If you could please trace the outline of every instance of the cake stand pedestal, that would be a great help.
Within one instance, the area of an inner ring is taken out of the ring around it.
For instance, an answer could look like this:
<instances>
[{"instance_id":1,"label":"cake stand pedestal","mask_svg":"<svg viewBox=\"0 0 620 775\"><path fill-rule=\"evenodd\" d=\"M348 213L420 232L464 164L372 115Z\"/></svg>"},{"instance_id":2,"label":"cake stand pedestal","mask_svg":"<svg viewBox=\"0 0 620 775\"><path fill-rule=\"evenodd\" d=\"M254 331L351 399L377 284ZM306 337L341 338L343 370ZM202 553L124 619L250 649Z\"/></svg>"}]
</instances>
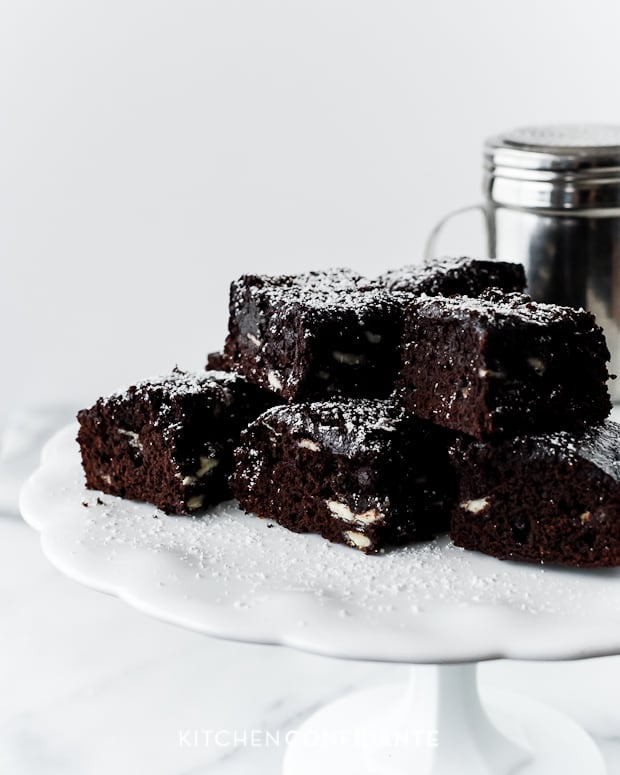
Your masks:
<instances>
[{"instance_id":1,"label":"cake stand pedestal","mask_svg":"<svg viewBox=\"0 0 620 775\"><path fill-rule=\"evenodd\" d=\"M338 700L318 711L298 729L285 755L284 775L517 775L604 775L605 765L592 739L569 718L528 698L487 689L478 692L475 663L488 659L569 659L620 654L620 571L577 571L506 563L455 548L445 539L368 557L347 547L332 545L315 536L293 534L272 523L243 514L231 501L198 518L167 517L148 504L134 503L85 490L73 424L56 435L44 449L41 466L24 486L19 503L25 520L40 532L43 552L61 572L95 589L117 595L139 610L171 623L215 636L248 642L277 644L340 658L413 664L409 686L369 689Z\"/></svg>"},{"instance_id":2,"label":"cake stand pedestal","mask_svg":"<svg viewBox=\"0 0 620 775\"><path fill-rule=\"evenodd\" d=\"M283 775L315 775L319 773L337 773L341 775L533 775L605 775L605 764L593 740L575 723L561 713L518 694L486 690L483 703L478 692L475 664L459 665L428 665L411 667L410 685L405 689L395 686L359 691L336 701L319 710L300 727L285 756Z\"/></svg>"}]
</instances>

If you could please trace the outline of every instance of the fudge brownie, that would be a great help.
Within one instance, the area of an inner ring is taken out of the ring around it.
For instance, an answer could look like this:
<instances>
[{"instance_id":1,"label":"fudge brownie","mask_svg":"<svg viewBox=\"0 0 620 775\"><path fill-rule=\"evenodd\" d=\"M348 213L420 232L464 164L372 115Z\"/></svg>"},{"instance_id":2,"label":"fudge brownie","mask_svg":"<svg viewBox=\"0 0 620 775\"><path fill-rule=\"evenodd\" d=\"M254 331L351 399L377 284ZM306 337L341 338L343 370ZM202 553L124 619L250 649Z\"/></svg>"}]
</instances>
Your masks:
<instances>
[{"instance_id":1,"label":"fudge brownie","mask_svg":"<svg viewBox=\"0 0 620 775\"><path fill-rule=\"evenodd\" d=\"M176 370L166 377L132 386L127 391L99 399L92 408L79 411L78 416L80 426L77 439L80 445L87 487L123 497L150 502L169 514L187 514L230 497L228 478L232 470L232 453L240 432L256 416L274 403L272 395L260 389L238 376L221 372L206 372L198 376Z\"/></svg>"},{"instance_id":2,"label":"fudge brownie","mask_svg":"<svg viewBox=\"0 0 620 775\"><path fill-rule=\"evenodd\" d=\"M222 352L217 351L215 352L208 353L207 357L206 370L223 371L229 371L228 365L224 356Z\"/></svg>"},{"instance_id":3,"label":"fudge brownie","mask_svg":"<svg viewBox=\"0 0 620 775\"><path fill-rule=\"evenodd\" d=\"M499 558L589 567L620 565L620 425L610 420L576 434L565 432L516 437L492 444L479 442L457 443L453 455L460 482L459 502L453 513L451 528L452 541L459 546L483 552Z\"/></svg>"},{"instance_id":4,"label":"fudge brownie","mask_svg":"<svg viewBox=\"0 0 620 775\"><path fill-rule=\"evenodd\" d=\"M523 292L526 286L525 270L521 264L488 258L452 257L427 259L423 264L410 265L389 271L379 276L377 281L379 285L391 291L408 292L418 295L424 294L432 296L440 295L444 296L461 295L476 297L486 290L492 288L497 288L506 292Z\"/></svg>"},{"instance_id":5,"label":"fudge brownie","mask_svg":"<svg viewBox=\"0 0 620 775\"><path fill-rule=\"evenodd\" d=\"M421 297L412 301L406 309L403 339L403 364L399 386L406 408L421 417L481 439L493 436L557 430L571 430L604 420L611 408L607 387L609 354L602 331L590 313L584 310L534 302L523 294L506 294L489 289L476 299L465 297Z\"/></svg>"},{"instance_id":6,"label":"fudge brownie","mask_svg":"<svg viewBox=\"0 0 620 775\"><path fill-rule=\"evenodd\" d=\"M408 415L396 403L375 399L360 399L283 405L269 410L244 430L235 453L236 465L232 490L245 510L275 521L293 531L316 533L333 542L344 543L368 553L386 546L427 539L446 530L456 491L456 486L449 457L449 447L454 439L452 434Z\"/></svg>"},{"instance_id":7,"label":"fudge brownie","mask_svg":"<svg viewBox=\"0 0 620 775\"><path fill-rule=\"evenodd\" d=\"M224 349L227 364L253 382L275 392L287 400L304 401L340 397L385 397L390 394L398 368L403 306L399 299L349 270L334 270L289 276L267 276L245 275L231 285L229 330Z\"/></svg>"}]
</instances>

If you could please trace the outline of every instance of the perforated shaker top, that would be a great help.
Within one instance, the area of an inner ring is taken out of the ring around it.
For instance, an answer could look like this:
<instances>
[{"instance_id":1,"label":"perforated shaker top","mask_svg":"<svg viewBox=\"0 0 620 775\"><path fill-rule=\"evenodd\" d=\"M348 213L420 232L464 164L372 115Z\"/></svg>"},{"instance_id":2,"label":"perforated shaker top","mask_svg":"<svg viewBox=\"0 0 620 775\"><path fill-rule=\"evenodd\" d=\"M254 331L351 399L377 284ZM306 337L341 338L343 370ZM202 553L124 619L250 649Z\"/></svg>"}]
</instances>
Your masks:
<instances>
[{"instance_id":1,"label":"perforated shaker top","mask_svg":"<svg viewBox=\"0 0 620 775\"><path fill-rule=\"evenodd\" d=\"M611 210L617 211L620 207L620 125L591 124L561 124L521 127L489 138L484 145L485 190L492 201L510 207L580 211Z\"/></svg>"}]
</instances>

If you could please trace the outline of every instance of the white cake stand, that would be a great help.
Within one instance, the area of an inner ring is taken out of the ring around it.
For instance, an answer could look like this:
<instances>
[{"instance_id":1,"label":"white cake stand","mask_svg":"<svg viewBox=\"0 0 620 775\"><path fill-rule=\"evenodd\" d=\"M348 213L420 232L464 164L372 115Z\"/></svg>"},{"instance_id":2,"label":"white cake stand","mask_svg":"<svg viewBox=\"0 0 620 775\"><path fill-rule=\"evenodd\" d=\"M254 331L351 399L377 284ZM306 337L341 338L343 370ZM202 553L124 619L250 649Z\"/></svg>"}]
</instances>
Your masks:
<instances>
[{"instance_id":1,"label":"white cake stand","mask_svg":"<svg viewBox=\"0 0 620 775\"><path fill-rule=\"evenodd\" d=\"M372 556L310 536L293 534L268 521L244 515L231 501L201 518L167 517L153 507L85 490L75 438L77 426L69 426L54 437L44 449L41 466L21 492L21 509L26 521L40 532L43 550L51 562L65 574L96 589L117 595L133 606L163 620L210 635L249 642L278 644L339 658L412 663L411 686L375 689L356 693L321 709L299 729L285 756L284 775L328 774L423 775L555 775L602 775L606 770L596 746L584 731L558 712L520 696L487 692L479 699L474 663L495 658L536 659L574 659L620 653L620 571L576 571L503 562L455 548L446 539Z\"/></svg>"}]
</instances>

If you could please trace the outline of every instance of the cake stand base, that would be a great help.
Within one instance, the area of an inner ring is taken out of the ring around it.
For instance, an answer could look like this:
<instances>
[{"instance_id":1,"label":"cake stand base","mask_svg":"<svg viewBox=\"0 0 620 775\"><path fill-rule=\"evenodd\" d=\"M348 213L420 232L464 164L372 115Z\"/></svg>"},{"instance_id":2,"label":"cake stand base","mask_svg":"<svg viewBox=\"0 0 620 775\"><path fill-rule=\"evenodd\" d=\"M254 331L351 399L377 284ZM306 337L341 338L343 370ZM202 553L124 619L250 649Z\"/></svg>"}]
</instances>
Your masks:
<instances>
[{"instance_id":1,"label":"cake stand base","mask_svg":"<svg viewBox=\"0 0 620 775\"><path fill-rule=\"evenodd\" d=\"M385 687L360 691L333 702L316 713L301 726L289 744L284 761L284 775L437 775L605 775L606 769L601 754L588 734L574 722L554 709L516 694L484 690L484 708L478 690L475 665L413 666L409 688Z\"/></svg>"}]
</instances>

